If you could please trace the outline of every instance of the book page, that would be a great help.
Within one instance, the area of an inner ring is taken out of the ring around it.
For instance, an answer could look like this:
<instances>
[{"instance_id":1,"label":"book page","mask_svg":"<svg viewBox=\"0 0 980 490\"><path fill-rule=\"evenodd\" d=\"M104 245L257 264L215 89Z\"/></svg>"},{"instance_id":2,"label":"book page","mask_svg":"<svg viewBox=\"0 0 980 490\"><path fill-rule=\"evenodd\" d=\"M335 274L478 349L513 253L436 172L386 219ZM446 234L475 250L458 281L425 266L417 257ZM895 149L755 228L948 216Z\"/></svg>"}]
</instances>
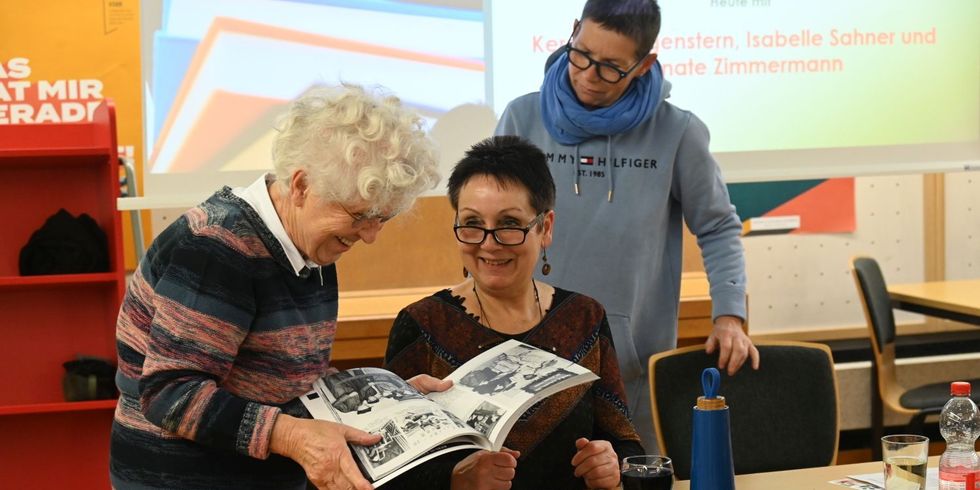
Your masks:
<instances>
[{"instance_id":1,"label":"book page","mask_svg":"<svg viewBox=\"0 0 980 490\"><path fill-rule=\"evenodd\" d=\"M537 402L566 388L598 379L596 375L586 368L554 354L515 340L509 340L472 359L448 376L455 383L451 389L440 393L429 393L429 397L482 433L493 442L493 450L499 450L509 431L520 415Z\"/></svg>"},{"instance_id":2,"label":"book page","mask_svg":"<svg viewBox=\"0 0 980 490\"><path fill-rule=\"evenodd\" d=\"M371 446L351 446L371 481L376 482L435 448L450 440L465 443L453 445L449 450L489 448L490 444L480 433L464 423L457 416L422 396L409 384L392 373L378 368L357 368L333 374L316 382L313 390L300 398L314 418L338 422L370 432L381 434L383 440ZM407 467L416 466L416 462Z\"/></svg>"}]
</instances>

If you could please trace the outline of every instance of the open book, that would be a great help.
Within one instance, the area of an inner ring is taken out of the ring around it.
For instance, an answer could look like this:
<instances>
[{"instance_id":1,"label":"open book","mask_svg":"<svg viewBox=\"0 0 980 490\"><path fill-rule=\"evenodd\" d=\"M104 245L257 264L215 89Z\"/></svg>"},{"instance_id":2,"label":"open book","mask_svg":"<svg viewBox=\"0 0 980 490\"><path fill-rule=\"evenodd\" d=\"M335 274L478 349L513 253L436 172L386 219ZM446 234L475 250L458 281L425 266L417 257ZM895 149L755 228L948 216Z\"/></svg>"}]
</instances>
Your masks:
<instances>
[{"instance_id":1,"label":"open book","mask_svg":"<svg viewBox=\"0 0 980 490\"><path fill-rule=\"evenodd\" d=\"M368 479L377 487L409 469L444 453L465 449L500 450L511 428L521 415L539 401L562 390L599 379L590 370L551 353L515 340L509 340L468 361L448 377L454 384L449 390L424 396L395 374L379 368L357 368L339 372L318 380L311 391L300 399L314 418L341 423L382 435L382 440L373 446L351 446Z\"/></svg>"}]
</instances>

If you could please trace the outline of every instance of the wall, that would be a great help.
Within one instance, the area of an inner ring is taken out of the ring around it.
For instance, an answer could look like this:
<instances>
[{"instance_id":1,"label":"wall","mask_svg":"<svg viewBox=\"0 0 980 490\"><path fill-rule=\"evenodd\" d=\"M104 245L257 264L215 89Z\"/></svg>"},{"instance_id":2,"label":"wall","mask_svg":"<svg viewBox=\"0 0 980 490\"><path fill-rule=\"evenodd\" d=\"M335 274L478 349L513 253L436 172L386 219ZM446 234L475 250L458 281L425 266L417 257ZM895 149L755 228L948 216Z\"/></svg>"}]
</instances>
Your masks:
<instances>
[{"instance_id":1,"label":"wall","mask_svg":"<svg viewBox=\"0 0 980 490\"><path fill-rule=\"evenodd\" d=\"M965 172L963 173L947 174L945 180L946 241L945 246L945 272L947 280L980 278L980 172Z\"/></svg>"},{"instance_id":2,"label":"wall","mask_svg":"<svg viewBox=\"0 0 980 490\"><path fill-rule=\"evenodd\" d=\"M387 224L375 243L366 246L362 242L343 255L337 264L341 291L353 291L431 286L434 292L438 287L453 285L463 280L462 268L457 245L452 229L454 214L446 196L419 198L412 210L397 217ZM683 272L695 272L703 270L700 253L693 238L688 233L684 243ZM181 214L182 210L154 210L152 224L155 235Z\"/></svg>"},{"instance_id":3,"label":"wall","mask_svg":"<svg viewBox=\"0 0 980 490\"><path fill-rule=\"evenodd\" d=\"M980 173L960 172L934 176L919 175L863 177L855 179L857 227L855 233L835 234L764 236L747 237L742 240L746 248L751 331L755 334L777 334L782 331L817 331L809 337L821 340L821 331L852 327L864 328L865 320L849 270L850 258L857 255L868 255L878 259L887 282L891 284L939 279L974 279L980 277ZM921 316L895 310L897 324L920 324L929 320ZM930 271L929 261L940 264L937 270ZM939 195L927 195L931 184ZM939 243L933 249L930 243Z\"/></svg>"},{"instance_id":4,"label":"wall","mask_svg":"<svg viewBox=\"0 0 980 490\"><path fill-rule=\"evenodd\" d=\"M888 283L914 282L923 280L924 271L923 226L923 176L913 176L859 177L855 181L857 225L856 232L837 234L752 236L743 239L747 256L750 325L752 333L768 333L781 330L845 327L865 324L863 314L849 267L851 256L868 255L878 259ZM899 324L919 320L916 315L896 314Z\"/></svg>"}]
</instances>

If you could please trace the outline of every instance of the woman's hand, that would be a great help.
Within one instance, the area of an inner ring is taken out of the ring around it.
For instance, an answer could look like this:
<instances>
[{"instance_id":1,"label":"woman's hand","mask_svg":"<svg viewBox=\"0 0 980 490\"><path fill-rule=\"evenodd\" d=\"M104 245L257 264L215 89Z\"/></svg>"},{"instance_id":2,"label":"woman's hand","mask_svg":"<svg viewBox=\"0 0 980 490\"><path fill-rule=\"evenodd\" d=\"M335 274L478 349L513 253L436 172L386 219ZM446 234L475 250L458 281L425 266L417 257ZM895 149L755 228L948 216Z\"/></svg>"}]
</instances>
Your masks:
<instances>
[{"instance_id":1,"label":"woman's hand","mask_svg":"<svg viewBox=\"0 0 980 490\"><path fill-rule=\"evenodd\" d=\"M614 489L620 484L620 469L617 455L608 441L602 440L589 441L585 438L579 438L574 442L578 450L570 462L575 467L574 476L584 478L587 488L594 489Z\"/></svg>"},{"instance_id":2,"label":"woman's hand","mask_svg":"<svg viewBox=\"0 0 980 490\"><path fill-rule=\"evenodd\" d=\"M511 488L511 483L516 473L517 460L521 453L503 447L500 452L492 452L484 450L478 451L466 457L454 467L451 479L451 490L506 490Z\"/></svg>"},{"instance_id":3,"label":"woman's hand","mask_svg":"<svg viewBox=\"0 0 980 490\"><path fill-rule=\"evenodd\" d=\"M439 392L444 391L452 387L452 381L448 379L441 380L426 374L419 374L406 381L422 394L427 394L431 392Z\"/></svg>"},{"instance_id":4,"label":"woman's hand","mask_svg":"<svg viewBox=\"0 0 980 490\"><path fill-rule=\"evenodd\" d=\"M292 459L301 465L312 483L319 489L360 490L368 490L374 487L362 476L347 445L348 442L360 445L372 445L380 441L381 435L368 433L342 424L317 420L300 419L284 414L279 414L274 425L270 445L270 451Z\"/></svg>"}]
</instances>

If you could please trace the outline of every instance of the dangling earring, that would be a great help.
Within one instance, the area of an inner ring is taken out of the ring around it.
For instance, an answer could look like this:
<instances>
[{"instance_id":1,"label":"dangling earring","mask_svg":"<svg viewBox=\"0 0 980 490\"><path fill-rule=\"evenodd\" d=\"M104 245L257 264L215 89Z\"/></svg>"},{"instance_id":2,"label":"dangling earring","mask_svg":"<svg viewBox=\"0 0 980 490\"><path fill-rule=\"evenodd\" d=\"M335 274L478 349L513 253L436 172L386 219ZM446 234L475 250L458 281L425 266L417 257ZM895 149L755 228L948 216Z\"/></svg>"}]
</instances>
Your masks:
<instances>
[{"instance_id":1,"label":"dangling earring","mask_svg":"<svg viewBox=\"0 0 980 490\"><path fill-rule=\"evenodd\" d=\"M551 270L551 266L548 262L547 253L546 249L543 249L543 258L542 256L543 264L541 270L542 275L548 276Z\"/></svg>"},{"instance_id":2,"label":"dangling earring","mask_svg":"<svg viewBox=\"0 0 980 490\"><path fill-rule=\"evenodd\" d=\"M469 277L468 276L468 272L466 268L464 266L462 270L463 276L465 278Z\"/></svg>"}]
</instances>

